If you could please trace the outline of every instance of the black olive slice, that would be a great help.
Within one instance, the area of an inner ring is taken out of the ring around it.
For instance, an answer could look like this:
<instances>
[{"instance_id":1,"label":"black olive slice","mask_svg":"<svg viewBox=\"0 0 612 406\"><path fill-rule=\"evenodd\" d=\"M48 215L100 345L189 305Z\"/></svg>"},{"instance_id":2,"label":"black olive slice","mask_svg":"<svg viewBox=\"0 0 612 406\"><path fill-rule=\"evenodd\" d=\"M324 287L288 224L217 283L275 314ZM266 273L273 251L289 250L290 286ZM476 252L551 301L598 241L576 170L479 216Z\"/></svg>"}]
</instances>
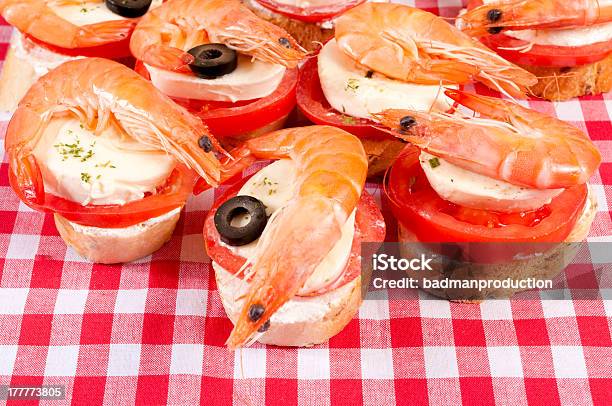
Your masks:
<instances>
[{"instance_id":1,"label":"black olive slice","mask_svg":"<svg viewBox=\"0 0 612 406\"><path fill-rule=\"evenodd\" d=\"M189 66L192 71L199 77L205 79L213 79L231 73L236 69L238 59L236 51L228 48L225 44L207 44L196 46L187 52L196 58Z\"/></svg>"},{"instance_id":2,"label":"black olive slice","mask_svg":"<svg viewBox=\"0 0 612 406\"><path fill-rule=\"evenodd\" d=\"M256 198L249 196L236 196L223 203L217 210L214 217L214 224L221 237L222 241L230 245L235 246L245 245L257 239L262 234L267 222L267 218L264 204ZM238 227L232 225L232 221L237 215L249 214L249 220L246 225Z\"/></svg>"},{"instance_id":3,"label":"black olive slice","mask_svg":"<svg viewBox=\"0 0 612 406\"><path fill-rule=\"evenodd\" d=\"M135 18L143 16L149 10L152 0L105 0L106 5L109 10L114 13L127 18Z\"/></svg>"}]
</instances>

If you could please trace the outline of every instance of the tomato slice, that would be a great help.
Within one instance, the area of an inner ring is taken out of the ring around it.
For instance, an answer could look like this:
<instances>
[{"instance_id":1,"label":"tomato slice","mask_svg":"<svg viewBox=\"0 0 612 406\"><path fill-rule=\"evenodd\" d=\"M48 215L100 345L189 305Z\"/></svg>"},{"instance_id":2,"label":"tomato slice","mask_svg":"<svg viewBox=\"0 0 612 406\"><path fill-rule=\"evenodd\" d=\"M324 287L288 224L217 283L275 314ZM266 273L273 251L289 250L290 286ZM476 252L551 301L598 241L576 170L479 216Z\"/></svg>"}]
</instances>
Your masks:
<instances>
[{"instance_id":1,"label":"tomato slice","mask_svg":"<svg viewBox=\"0 0 612 406\"><path fill-rule=\"evenodd\" d=\"M297 103L298 107L309 120L316 124L334 126L342 129L360 138L379 139L388 139L393 137L384 130L377 128L377 124L370 120L359 118L355 118L341 113L331 107L322 90L318 73L317 62L317 58L312 58L307 60L300 70L299 80L296 95Z\"/></svg>"},{"instance_id":2,"label":"tomato slice","mask_svg":"<svg viewBox=\"0 0 612 406\"><path fill-rule=\"evenodd\" d=\"M567 189L542 208L532 211L512 214L467 208L443 200L431 187L419 163L419 149L410 146L404 150L391 169L386 193L395 216L404 227L414 232L419 241L426 242L563 242L574 226L586 202L588 190L586 185L579 185Z\"/></svg>"},{"instance_id":3,"label":"tomato slice","mask_svg":"<svg viewBox=\"0 0 612 406\"><path fill-rule=\"evenodd\" d=\"M355 232L350 255L345 270L340 278L323 289L309 295L319 295L347 284L361 274L361 251L363 242L380 243L384 240L386 231L382 214L378 208L373 197L364 190L357 207L355 222ZM248 180L250 176L229 187L222 196L217 199L209 212L205 221L203 232L206 250L211 259L229 272L235 275L245 262L245 258L236 255L225 246L220 243L220 236L214 224L214 215L218 207L224 202L237 195L240 189Z\"/></svg>"},{"instance_id":4,"label":"tomato slice","mask_svg":"<svg viewBox=\"0 0 612 406\"><path fill-rule=\"evenodd\" d=\"M129 47L130 38L129 37L120 41L106 44L89 47L71 48L64 48L55 46L35 38L27 34L23 34L25 39L37 45L53 52L68 56L99 57L115 60L126 58L132 59L132 56Z\"/></svg>"},{"instance_id":5,"label":"tomato slice","mask_svg":"<svg viewBox=\"0 0 612 406\"><path fill-rule=\"evenodd\" d=\"M24 191L19 189L18 183L12 170L9 170L9 182L17 194L28 206L35 210L59 214L71 221L86 226L109 228L121 228L131 226L161 215L184 205L193 188L198 176L182 164L178 164L164 184L158 188L155 194L148 194L142 199L122 205L83 205L49 193L44 193L44 199L39 203L27 199Z\"/></svg>"},{"instance_id":6,"label":"tomato slice","mask_svg":"<svg viewBox=\"0 0 612 406\"><path fill-rule=\"evenodd\" d=\"M289 4L285 4L272 0L255 0L259 3L270 10L284 15L290 18L305 22L313 23L325 21L329 20L338 15L360 4L365 2L365 0L348 0L331 2L327 5L304 7Z\"/></svg>"},{"instance_id":7,"label":"tomato slice","mask_svg":"<svg viewBox=\"0 0 612 406\"><path fill-rule=\"evenodd\" d=\"M521 52L517 50L511 50L505 48L519 48L527 46L528 42L500 33L481 38L481 42L498 53L502 57L519 65L557 67L571 67L593 63L602 60L612 53L612 41L601 42L578 47L568 47L548 45L540 45L534 44L528 52Z\"/></svg>"},{"instance_id":8,"label":"tomato slice","mask_svg":"<svg viewBox=\"0 0 612 406\"><path fill-rule=\"evenodd\" d=\"M190 99L173 98L174 101L188 109L193 114L201 118L217 138L234 137L259 129L288 115L295 107L296 89L298 78L298 69L288 69L276 90L269 96L258 99L233 103ZM150 75L142 62L137 60L135 70L150 81Z\"/></svg>"},{"instance_id":9,"label":"tomato slice","mask_svg":"<svg viewBox=\"0 0 612 406\"><path fill-rule=\"evenodd\" d=\"M494 50L505 59L520 65L535 66L558 67L571 67L593 63L601 60L608 56L612 51L612 41L596 43L577 47L568 47L548 45L540 45L534 44L528 52L521 52L516 50L500 49L503 48L522 48L530 44L528 42L508 36L502 33L484 37L480 39L486 46ZM468 10L484 5L483 0L469 0L467 6Z\"/></svg>"}]
</instances>

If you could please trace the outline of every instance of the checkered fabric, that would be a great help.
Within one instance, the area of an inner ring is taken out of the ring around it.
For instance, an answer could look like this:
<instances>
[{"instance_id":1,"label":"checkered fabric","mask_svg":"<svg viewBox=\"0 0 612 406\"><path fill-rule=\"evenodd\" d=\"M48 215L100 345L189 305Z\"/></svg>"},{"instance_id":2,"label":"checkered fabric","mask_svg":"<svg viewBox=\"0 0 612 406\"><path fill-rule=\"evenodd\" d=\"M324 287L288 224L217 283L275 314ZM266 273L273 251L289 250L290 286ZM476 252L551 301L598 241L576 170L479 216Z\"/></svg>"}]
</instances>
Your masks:
<instances>
[{"instance_id":1,"label":"checkered fabric","mask_svg":"<svg viewBox=\"0 0 612 406\"><path fill-rule=\"evenodd\" d=\"M67 397L62 401L40 401L40 404L160 404L259 405L394 404L469 404L612 405L612 301L488 301L476 306L425 299L415 291L413 300L366 301L355 319L327 344L298 349L268 347L258 344L234 353L223 347L231 327L220 302L208 257L204 253L201 233L206 212L221 191L211 191L189 201L171 241L149 258L121 266L92 265L78 257L59 237L51 216L32 211L19 201L8 185L6 156L0 167L0 385L66 385ZM611 240L612 166L612 94L559 103L529 101L531 107L567 120L585 130L599 147L605 161L591 181L599 206L589 241ZM458 0L416 0L416 5L445 16L455 16L462 3ZM0 52L4 55L11 28L0 26ZM380 203L380 185L368 184ZM392 237L395 225L383 203ZM1 122L0 135L5 133L6 122Z\"/></svg>"}]
</instances>

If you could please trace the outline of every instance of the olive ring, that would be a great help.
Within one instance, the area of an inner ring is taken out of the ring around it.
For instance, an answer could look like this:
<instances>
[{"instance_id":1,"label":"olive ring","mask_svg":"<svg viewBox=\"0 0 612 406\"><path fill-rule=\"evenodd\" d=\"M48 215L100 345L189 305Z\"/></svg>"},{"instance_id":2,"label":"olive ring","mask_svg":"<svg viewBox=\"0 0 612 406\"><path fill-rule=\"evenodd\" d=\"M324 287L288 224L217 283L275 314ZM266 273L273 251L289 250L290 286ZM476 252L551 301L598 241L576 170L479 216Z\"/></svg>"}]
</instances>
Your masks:
<instances>
[{"instance_id":1,"label":"olive ring","mask_svg":"<svg viewBox=\"0 0 612 406\"><path fill-rule=\"evenodd\" d=\"M219 206L214 216L214 224L221 237L222 241L230 245L235 246L245 245L257 239L263 232L267 223L267 217L264 204L259 200L251 196L235 196ZM250 218L248 223L243 226L237 227L231 224L233 220L237 215L248 214Z\"/></svg>"}]
</instances>

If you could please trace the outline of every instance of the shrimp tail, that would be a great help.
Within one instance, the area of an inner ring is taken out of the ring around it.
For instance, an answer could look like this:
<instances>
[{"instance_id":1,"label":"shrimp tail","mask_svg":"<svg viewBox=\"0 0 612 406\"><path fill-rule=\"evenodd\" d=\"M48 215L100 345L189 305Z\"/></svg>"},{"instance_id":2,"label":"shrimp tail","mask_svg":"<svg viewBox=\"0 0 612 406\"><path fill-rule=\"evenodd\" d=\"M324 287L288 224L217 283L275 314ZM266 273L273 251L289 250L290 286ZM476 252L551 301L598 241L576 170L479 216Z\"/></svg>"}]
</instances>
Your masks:
<instances>
[{"instance_id":1,"label":"shrimp tail","mask_svg":"<svg viewBox=\"0 0 612 406\"><path fill-rule=\"evenodd\" d=\"M159 68L178 72L187 73L191 72L189 66L195 59L192 55L179 49L161 44L154 44L149 46L143 54L145 58L142 60L146 63Z\"/></svg>"},{"instance_id":2,"label":"shrimp tail","mask_svg":"<svg viewBox=\"0 0 612 406\"><path fill-rule=\"evenodd\" d=\"M73 42L73 47L89 47L121 41L128 38L136 25L136 22L129 20L113 20L87 25L78 30Z\"/></svg>"}]
</instances>

